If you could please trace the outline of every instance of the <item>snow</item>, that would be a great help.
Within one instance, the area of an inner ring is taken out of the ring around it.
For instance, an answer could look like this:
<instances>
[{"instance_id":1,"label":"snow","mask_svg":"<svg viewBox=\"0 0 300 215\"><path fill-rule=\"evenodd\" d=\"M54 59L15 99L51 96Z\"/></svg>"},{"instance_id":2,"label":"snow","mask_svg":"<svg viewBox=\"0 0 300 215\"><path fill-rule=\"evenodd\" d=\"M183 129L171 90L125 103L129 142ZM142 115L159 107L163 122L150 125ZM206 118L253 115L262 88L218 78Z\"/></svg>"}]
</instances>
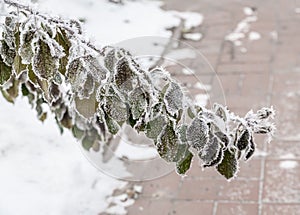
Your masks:
<instances>
[{"instance_id":1,"label":"snow","mask_svg":"<svg viewBox=\"0 0 300 215\"><path fill-rule=\"evenodd\" d=\"M195 88L200 89L207 91L211 90L211 86L209 85L202 84L201 82L197 82L194 86Z\"/></svg>"},{"instance_id":2,"label":"snow","mask_svg":"<svg viewBox=\"0 0 300 215\"><path fill-rule=\"evenodd\" d=\"M187 48L183 48L183 49L172 50L172 51L167 54L166 53L166 58L168 58L174 60L191 59L196 58L196 52L193 50Z\"/></svg>"},{"instance_id":3,"label":"snow","mask_svg":"<svg viewBox=\"0 0 300 215\"><path fill-rule=\"evenodd\" d=\"M293 169L297 167L298 166L298 162L296 161L291 160L287 160L285 161L281 161L279 165L281 167L279 168L286 169Z\"/></svg>"},{"instance_id":4,"label":"snow","mask_svg":"<svg viewBox=\"0 0 300 215\"><path fill-rule=\"evenodd\" d=\"M254 40L258 40L262 37L261 36L258 32L251 31L248 36L249 40L253 41Z\"/></svg>"},{"instance_id":5,"label":"snow","mask_svg":"<svg viewBox=\"0 0 300 215\"><path fill-rule=\"evenodd\" d=\"M291 153L287 153L287 154L282 155L281 154L280 159L296 159L296 156L295 155Z\"/></svg>"},{"instance_id":6,"label":"snow","mask_svg":"<svg viewBox=\"0 0 300 215\"><path fill-rule=\"evenodd\" d=\"M39 8L50 13L53 13L61 15L65 17L84 18L86 24L84 24L87 35L92 37L102 45L114 44L124 40L144 36L153 36L170 37L172 33L165 28L176 26L180 23L180 19L185 19L185 28L189 29L197 26L201 24L203 20L203 16L199 13L189 12L165 11L160 8L164 3L161 1L149 1L145 0L135 1L124 1L124 5L120 4L112 4L107 1L89 0L90 1L78 0L39 0ZM72 5L72 9L70 10L70 5Z\"/></svg>"},{"instance_id":7,"label":"snow","mask_svg":"<svg viewBox=\"0 0 300 215\"><path fill-rule=\"evenodd\" d=\"M54 119L49 119L43 124L37 120L35 111L31 109L25 98L23 99L18 99L15 105L9 104L0 96L0 141L1 139L0 150L1 154L0 161L0 176L1 180L0 187L1 192L0 197L0 214L4 214L8 215L19 214L22 207L22 214L53 214L57 215L64 214L96 214L106 209L108 204L105 200L107 196L111 195L114 189L124 187L126 183L111 178L101 173L92 166L86 159L80 151L78 142L71 136L70 132L66 132L61 136Z\"/></svg>"},{"instance_id":8,"label":"snow","mask_svg":"<svg viewBox=\"0 0 300 215\"><path fill-rule=\"evenodd\" d=\"M295 10L294 10L296 14L300 14L300 8L295 8Z\"/></svg>"},{"instance_id":9,"label":"snow","mask_svg":"<svg viewBox=\"0 0 300 215\"><path fill-rule=\"evenodd\" d=\"M198 41L202 39L203 35L200 33L187 33L183 35L183 38L189 40Z\"/></svg>"},{"instance_id":10,"label":"snow","mask_svg":"<svg viewBox=\"0 0 300 215\"><path fill-rule=\"evenodd\" d=\"M194 104L199 106L204 107L208 104L209 96L210 95L204 94L198 94L195 96L194 103Z\"/></svg>"},{"instance_id":11,"label":"snow","mask_svg":"<svg viewBox=\"0 0 300 215\"><path fill-rule=\"evenodd\" d=\"M192 70L188 68L183 68L182 71L182 73L186 75L190 75L195 74L195 71Z\"/></svg>"},{"instance_id":12,"label":"snow","mask_svg":"<svg viewBox=\"0 0 300 215\"><path fill-rule=\"evenodd\" d=\"M248 7L244 7L243 10L244 14L248 16L254 15L253 14L254 12L252 8Z\"/></svg>"},{"instance_id":13,"label":"snow","mask_svg":"<svg viewBox=\"0 0 300 215\"><path fill-rule=\"evenodd\" d=\"M250 31L251 27L251 23L256 22L258 18L254 10L255 9L253 9L249 7L246 7L242 9L246 17L240 21L232 32L227 35L226 35L224 39L228 41L231 41L235 46L240 47L239 49L241 53L245 53L247 52L247 48L243 47L243 42L246 38L250 41L258 40L262 37L261 36L258 32L252 31Z\"/></svg>"}]
</instances>

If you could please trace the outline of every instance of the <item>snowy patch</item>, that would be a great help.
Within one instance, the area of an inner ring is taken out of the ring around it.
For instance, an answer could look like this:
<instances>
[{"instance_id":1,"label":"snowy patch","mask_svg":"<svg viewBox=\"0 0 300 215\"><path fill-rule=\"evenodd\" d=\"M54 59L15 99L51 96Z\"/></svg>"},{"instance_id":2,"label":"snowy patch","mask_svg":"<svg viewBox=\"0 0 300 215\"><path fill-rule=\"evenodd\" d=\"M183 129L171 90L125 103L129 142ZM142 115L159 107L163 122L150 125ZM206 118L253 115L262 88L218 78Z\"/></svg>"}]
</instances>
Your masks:
<instances>
[{"instance_id":1,"label":"snowy patch","mask_svg":"<svg viewBox=\"0 0 300 215\"><path fill-rule=\"evenodd\" d=\"M144 36L153 36L170 37L172 33L166 29L168 28L178 26L181 19L185 19L185 28L190 29L199 25L203 22L203 18L202 14L191 12L165 11L160 7L163 5L163 1L149 1L145 0L135 1L129 1L125 0L123 5L121 4L112 4L107 1L89 0L91 1L73 0L44 0L39 1L39 8L50 13L59 14L66 17L81 18L84 20L84 26L88 37L92 36L96 42L102 43L99 45L105 45L117 43L124 40Z\"/></svg>"},{"instance_id":2,"label":"snowy patch","mask_svg":"<svg viewBox=\"0 0 300 215\"><path fill-rule=\"evenodd\" d=\"M198 106L204 107L208 104L209 96L210 95L204 94L198 94L195 96L194 103L196 105L200 105Z\"/></svg>"},{"instance_id":3,"label":"snowy patch","mask_svg":"<svg viewBox=\"0 0 300 215\"><path fill-rule=\"evenodd\" d=\"M273 41L278 41L278 32L277 31L274 31L270 32L270 37L271 37Z\"/></svg>"},{"instance_id":4,"label":"snowy patch","mask_svg":"<svg viewBox=\"0 0 300 215\"><path fill-rule=\"evenodd\" d=\"M202 84L201 82L197 82L194 86L195 88L200 89L207 91L210 91L211 90L211 86L209 85Z\"/></svg>"},{"instance_id":5,"label":"snowy patch","mask_svg":"<svg viewBox=\"0 0 300 215\"><path fill-rule=\"evenodd\" d=\"M195 51L192 50L187 48L183 48L185 49L181 49L173 50L166 55L166 59L167 58L174 60L191 59L192 59L196 58L196 54Z\"/></svg>"},{"instance_id":6,"label":"snowy patch","mask_svg":"<svg viewBox=\"0 0 300 215\"><path fill-rule=\"evenodd\" d=\"M297 167L298 166L298 162L296 161L288 160L286 161L281 161L279 165L280 165L280 168L285 169L293 169Z\"/></svg>"},{"instance_id":7,"label":"snowy patch","mask_svg":"<svg viewBox=\"0 0 300 215\"><path fill-rule=\"evenodd\" d=\"M186 75L190 75L195 74L195 71L188 68L183 68L182 71L182 73Z\"/></svg>"},{"instance_id":8,"label":"snowy patch","mask_svg":"<svg viewBox=\"0 0 300 215\"><path fill-rule=\"evenodd\" d=\"M251 41L256 40L260 40L261 36L258 32L252 31L250 31L251 27L251 23L256 22L258 18L257 18L255 9L248 7L244 7L243 11L246 16L243 20L240 21L232 32L225 36L225 40L230 41L236 46L240 47L240 51L243 53L247 53L247 49L243 46L243 42L246 38Z\"/></svg>"},{"instance_id":9,"label":"snowy patch","mask_svg":"<svg viewBox=\"0 0 300 215\"><path fill-rule=\"evenodd\" d=\"M258 32L255 32L253 31L249 33L248 38L248 39L252 41L254 40L258 40L262 37L261 36Z\"/></svg>"},{"instance_id":10,"label":"snowy patch","mask_svg":"<svg viewBox=\"0 0 300 215\"><path fill-rule=\"evenodd\" d=\"M202 39L203 35L200 33L185 33L187 34L183 34L183 38L189 40L198 41Z\"/></svg>"},{"instance_id":11,"label":"snowy patch","mask_svg":"<svg viewBox=\"0 0 300 215\"><path fill-rule=\"evenodd\" d=\"M300 8L295 8L294 12L295 10L295 13L300 14Z\"/></svg>"},{"instance_id":12,"label":"snowy patch","mask_svg":"<svg viewBox=\"0 0 300 215\"><path fill-rule=\"evenodd\" d=\"M46 120L43 124L37 120L35 111L31 109L26 100L19 98L14 106L5 101L0 96L0 132L0 150L1 154L0 161L0 176L1 180L0 187L1 192L0 199L0 214L19 214L22 207L22 214L80 214L84 215L97 214L109 207L106 201L106 197L111 195L115 189L124 187L127 183L116 180L105 175L93 167L87 160L80 151L77 141L67 131L61 136L54 119Z\"/></svg>"},{"instance_id":13,"label":"snowy patch","mask_svg":"<svg viewBox=\"0 0 300 215\"><path fill-rule=\"evenodd\" d=\"M254 10L250 7L244 7L243 10L244 14L248 16L250 16L254 14Z\"/></svg>"},{"instance_id":14,"label":"snowy patch","mask_svg":"<svg viewBox=\"0 0 300 215\"><path fill-rule=\"evenodd\" d=\"M287 153L287 154L282 155L281 154L280 159L294 159L297 157L295 155L291 153Z\"/></svg>"}]
</instances>

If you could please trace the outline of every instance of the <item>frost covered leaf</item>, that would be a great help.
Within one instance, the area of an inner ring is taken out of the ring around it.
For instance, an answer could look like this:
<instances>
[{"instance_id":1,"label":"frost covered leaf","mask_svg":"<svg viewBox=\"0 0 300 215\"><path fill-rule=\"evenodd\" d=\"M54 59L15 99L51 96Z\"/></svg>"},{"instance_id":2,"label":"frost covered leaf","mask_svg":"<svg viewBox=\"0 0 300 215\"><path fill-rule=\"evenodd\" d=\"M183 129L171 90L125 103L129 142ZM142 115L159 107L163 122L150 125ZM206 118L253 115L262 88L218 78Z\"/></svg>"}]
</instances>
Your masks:
<instances>
[{"instance_id":1,"label":"frost covered leaf","mask_svg":"<svg viewBox=\"0 0 300 215\"><path fill-rule=\"evenodd\" d=\"M111 50L105 55L104 62L105 67L111 72L113 73L114 71L115 64L117 60L115 56L115 50L113 49ZM109 47L105 47L104 50L108 48Z\"/></svg>"},{"instance_id":2,"label":"frost covered leaf","mask_svg":"<svg viewBox=\"0 0 300 215\"><path fill-rule=\"evenodd\" d=\"M229 137L224 133L220 131L218 131L214 133L224 145L226 147L227 147L230 141Z\"/></svg>"},{"instance_id":3,"label":"frost covered leaf","mask_svg":"<svg viewBox=\"0 0 300 215\"><path fill-rule=\"evenodd\" d=\"M146 128L146 135L147 137L155 140L159 135L162 131L167 123L165 117L161 115L159 115L147 123Z\"/></svg>"},{"instance_id":4,"label":"frost covered leaf","mask_svg":"<svg viewBox=\"0 0 300 215\"><path fill-rule=\"evenodd\" d=\"M75 125L72 127L72 132L73 136L77 139L81 139L83 137L84 133L84 131L79 128Z\"/></svg>"},{"instance_id":5,"label":"frost covered leaf","mask_svg":"<svg viewBox=\"0 0 300 215\"><path fill-rule=\"evenodd\" d=\"M219 151L223 149L221 149L221 145L219 142L218 138L215 136L211 136L208 142L204 145L203 150L199 152L199 157L204 161L204 165L208 165L212 163L212 162L216 160L219 154Z\"/></svg>"},{"instance_id":6,"label":"frost covered leaf","mask_svg":"<svg viewBox=\"0 0 300 215\"><path fill-rule=\"evenodd\" d=\"M173 82L172 81L170 85L169 85L167 90L165 94L164 100L166 104L167 111L172 115L173 115L177 114L180 109L182 109L183 92L182 92L181 88L178 83Z\"/></svg>"},{"instance_id":7,"label":"frost covered leaf","mask_svg":"<svg viewBox=\"0 0 300 215\"><path fill-rule=\"evenodd\" d=\"M60 61L59 69L60 73L64 75L66 74L66 69L68 62L68 57L70 53L69 53L71 45L70 41L68 39L65 31L61 29L60 28L57 32L56 37L56 41L63 47L65 54L66 55L61 58L60 57L59 63Z\"/></svg>"},{"instance_id":8,"label":"frost covered leaf","mask_svg":"<svg viewBox=\"0 0 300 215\"><path fill-rule=\"evenodd\" d=\"M98 106L98 102L96 100L96 96L94 91L93 95L92 93L89 98L85 99L80 99L79 97L75 97L75 99L76 111L80 114L87 119L91 119L96 114Z\"/></svg>"},{"instance_id":9,"label":"frost covered leaf","mask_svg":"<svg viewBox=\"0 0 300 215\"><path fill-rule=\"evenodd\" d=\"M29 29L31 30L25 30L21 31L20 38L20 46L18 52L22 59L22 62L25 64L30 64L33 57L32 42L35 34L35 30Z\"/></svg>"},{"instance_id":10,"label":"frost covered leaf","mask_svg":"<svg viewBox=\"0 0 300 215\"><path fill-rule=\"evenodd\" d=\"M79 97L81 99L86 98L90 98L90 95L94 92L95 84L95 78L89 72L89 68L87 67L87 63L85 62L83 58L76 58L68 65L67 76L68 80L71 84L74 91Z\"/></svg>"},{"instance_id":11,"label":"frost covered leaf","mask_svg":"<svg viewBox=\"0 0 300 215\"><path fill-rule=\"evenodd\" d=\"M115 76L114 75L115 82L117 86L121 91L128 92L132 90L133 90L134 85L133 84L133 80L135 75L130 66L130 65L129 61L125 58L124 57L117 62Z\"/></svg>"},{"instance_id":12,"label":"frost covered leaf","mask_svg":"<svg viewBox=\"0 0 300 215\"><path fill-rule=\"evenodd\" d=\"M33 70L36 74L45 79L49 79L53 77L53 75L57 72L58 66L58 58L53 57L51 54L51 52L50 48L47 43L42 40L37 41L37 45L36 49L37 49L33 58Z\"/></svg>"},{"instance_id":13,"label":"frost covered leaf","mask_svg":"<svg viewBox=\"0 0 300 215\"><path fill-rule=\"evenodd\" d=\"M97 131L94 129L90 130L92 131L87 132L82 140L82 145L85 150L89 151L98 140L98 138Z\"/></svg>"},{"instance_id":14,"label":"frost covered leaf","mask_svg":"<svg viewBox=\"0 0 300 215\"><path fill-rule=\"evenodd\" d=\"M227 122L229 115L228 110L224 107L218 104L214 104L214 108L215 114L221 118L224 122Z\"/></svg>"},{"instance_id":15,"label":"frost covered leaf","mask_svg":"<svg viewBox=\"0 0 300 215\"><path fill-rule=\"evenodd\" d=\"M107 74L106 73L105 69L101 66L99 60L95 57L91 55L88 55L83 57L85 64L87 68L87 70L96 81L100 82L100 81L105 79Z\"/></svg>"},{"instance_id":16,"label":"frost covered leaf","mask_svg":"<svg viewBox=\"0 0 300 215\"><path fill-rule=\"evenodd\" d=\"M16 74L17 75L21 74L24 70L27 70L27 65L22 64L22 61L20 56L18 54L17 57L16 55L13 63L13 67Z\"/></svg>"},{"instance_id":17,"label":"frost covered leaf","mask_svg":"<svg viewBox=\"0 0 300 215\"><path fill-rule=\"evenodd\" d=\"M107 96L106 101L106 102L104 105L104 109L105 111L110 117L118 122L122 122L127 120L129 116L128 112L128 108L127 105L116 96Z\"/></svg>"},{"instance_id":18,"label":"frost covered leaf","mask_svg":"<svg viewBox=\"0 0 300 215\"><path fill-rule=\"evenodd\" d=\"M193 156L193 155L190 151L186 151L184 154L184 155L180 160L176 162L176 172L181 175L185 174L190 168Z\"/></svg>"},{"instance_id":19,"label":"frost covered leaf","mask_svg":"<svg viewBox=\"0 0 300 215\"><path fill-rule=\"evenodd\" d=\"M10 80L11 85L6 91L10 97L13 101L18 97L19 93L19 86L20 82L13 76L12 77Z\"/></svg>"},{"instance_id":20,"label":"frost covered leaf","mask_svg":"<svg viewBox=\"0 0 300 215\"><path fill-rule=\"evenodd\" d=\"M236 174L238 170L238 162L235 153L230 150L231 149L226 149L224 152L223 160L222 161L217 167L218 172L222 175L227 179L230 179L237 175Z\"/></svg>"},{"instance_id":21,"label":"frost covered leaf","mask_svg":"<svg viewBox=\"0 0 300 215\"><path fill-rule=\"evenodd\" d=\"M142 114L146 111L147 106L147 102L145 92L141 89L143 88L135 88L129 95L129 104L131 109L132 117L135 120L140 118Z\"/></svg>"},{"instance_id":22,"label":"frost covered leaf","mask_svg":"<svg viewBox=\"0 0 300 215\"><path fill-rule=\"evenodd\" d=\"M187 132L187 137L189 144L199 152L203 149L204 145L207 143L208 139L208 134L209 128L206 122L201 118L198 117L194 118L190 126L188 127Z\"/></svg>"},{"instance_id":23,"label":"frost covered leaf","mask_svg":"<svg viewBox=\"0 0 300 215\"><path fill-rule=\"evenodd\" d=\"M72 117L71 116L67 108L65 112L66 113L64 113L62 118L61 121L60 120L62 126L66 128L71 129L73 125Z\"/></svg>"},{"instance_id":24,"label":"frost covered leaf","mask_svg":"<svg viewBox=\"0 0 300 215\"><path fill-rule=\"evenodd\" d=\"M237 141L236 145L239 150L242 150L247 149L245 148L249 145L250 139L250 134L248 130L249 129L244 129L246 130L243 130Z\"/></svg>"},{"instance_id":25,"label":"frost covered leaf","mask_svg":"<svg viewBox=\"0 0 300 215\"><path fill-rule=\"evenodd\" d=\"M253 135L250 139L250 143L247 148L246 151L245 156L245 160L246 160L250 159L253 155L255 151L256 147L255 143L253 139Z\"/></svg>"},{"instance_id":26,"label":"frost covered leaf","mask_svg":"<svg viewBox=\"0 0 300 215\"><path fill-rule=\"evenodd\" d=\"M2 58L1 57L0 55L0 86L1 86L10 79L12 72L12 68L8 66L4 63Z\"/></svg>"},{"instance_id":27,"label":"frost covered leaf","mask_svg":"<svg viewBox=\"0 0 300 215\"><path fill-rule=\"evenodd\" d=\"M156 143L156 147L160 156L165 160L168 162L172 162L176 161L177 154L179 142L176 135L174 130L171 125L167 125L163 131L162 132Z\"/></svg>"},{"instance_id":28,"label":"frost covered leaf","mask_svg":"<svg viewBox=\"0 0 300 215\"><path fill-rule=\"evenodd\" d=\"M106 115L105 118L106 125L108 129L109 132L114 135L117 134L120 128L119 124L114 120L113 119Z\"/></svg>"},{"instance_id":29,"label":"frost covered leaf","mask_svg":"<svg viewBox=\"0 0 300 215\"><path fill-rule=\"evenodd\" d=\"M9 66L11 66L13 63L14 59L16 55L15 50L10 48L4 40L1 40L0 46L0 50L1 58L2 58L4 63L5 63Z\"/></svg>"},{"instance_id":30,"label":"frost covered leaf","mask_svg":"<svg viewBox=\"0 0 300 215\"><path fill-rule=\"evenodd\" d=\"M179 127L177 130L177 134L181 143L186 143L184 144L188 143L187 137L187 133L188 125L184 124L180 126Z\"/></svg>"}]
</instances>

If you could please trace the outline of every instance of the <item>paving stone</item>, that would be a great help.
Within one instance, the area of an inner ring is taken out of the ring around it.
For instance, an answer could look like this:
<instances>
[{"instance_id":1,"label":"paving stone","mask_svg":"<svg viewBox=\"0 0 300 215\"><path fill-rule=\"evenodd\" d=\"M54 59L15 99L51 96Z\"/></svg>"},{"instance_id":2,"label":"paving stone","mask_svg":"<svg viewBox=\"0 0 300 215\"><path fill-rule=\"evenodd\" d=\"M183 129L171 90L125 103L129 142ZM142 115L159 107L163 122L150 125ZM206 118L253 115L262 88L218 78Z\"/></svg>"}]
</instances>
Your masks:
<instances>
[{"instance_id":1,"label":"paving stone","mask_svg":"<svg viewBox=\"0 0 300 215\"><path fill-rule=\"evenodd\" d=\"M269 214L276 215L298 215L300 210L300 205L298 204L264 204L263 207L262 215L271 215Z\"/></svg>"},{"instance_id":2,"label":"paving stone","mask_svg":"<svg viewBox=\"0 0 300 215\"><path fill-rule=\"evenodd\" d=\"M273 161L267 159L265 169L265 174L263 196L263 201L267 203L300 203L300 161L290 160L279 161L275 160Z\"/></svg>"},{"instance_id":3,"label":"paving stone","mask_svg":"<svg viewBox=\"0 0 300 215\"><path fill-rule=\"evenodd\" d=\"M218 203L217 207L217 211L216 214L219 215L250 215L257 214L258 210L258 205L256 204L252 204L234 203Z\"/></svg>"},{"instance_id":4,"label":"paving stone","mask_svg":"<svg viewBox=\"0 0 300 215\"><path fill-rule=\"evenodd\" d=\"M190 215L208 214L212 214L213 212L213 203L204 202L195 200L191 201L185 200L177 200L173 202L172 214L177 215L181 215L185 214Z\"/></svg>"}]
</instances>

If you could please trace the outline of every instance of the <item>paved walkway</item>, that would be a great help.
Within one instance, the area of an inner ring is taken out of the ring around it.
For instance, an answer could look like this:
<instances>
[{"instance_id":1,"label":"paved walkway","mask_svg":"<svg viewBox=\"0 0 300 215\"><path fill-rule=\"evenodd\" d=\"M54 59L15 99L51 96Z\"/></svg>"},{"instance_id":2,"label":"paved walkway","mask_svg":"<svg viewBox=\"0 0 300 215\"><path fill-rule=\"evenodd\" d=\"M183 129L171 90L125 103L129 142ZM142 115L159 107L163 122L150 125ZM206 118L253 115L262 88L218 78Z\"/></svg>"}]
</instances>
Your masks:
<instances>
[{"instance_id":1,"label":"paved walkway","mask_svg":"<svg viewBox=\"0 0 300 215\"><path fill-rule=\"evenodd\" d=\"M265 215L269 214L292 215L300 214L300 55L300 14L295 12L295 8L300 6L300 0L258 0L250 1L226 0L218 1L204 0L200 1L188 0L183 1L173 0L166 0L165 9L188 10L199 12L204 15L204 23L200 28L195 30L203 33L204 37L200 42L189 42L192 46L197 47L210 61L217 73L222 83L229 109L242 115L252 108L255 110L261 107L273 105L277 112L276 122L277 130L275 139L268 145L263 138L257 136L256 141L259 149L254 157L249 163L242 163L238 178L229 183L211 169L203 171L195 162L187 177L181 178L174 173L156 180L141 183L144 187L143 193L133 206L129 207L128 214L163 215L173 214L186 215L212 214L229 215L243 215L254 214ZM253 41L244 38L242 46L236 46L224 39L245 16L243 9L248 6L257 8L258 21L251 23L251 31L256 31L261 35L261 39ZM217 99L221 92L214 90L218 83L216 77L207 76L202 77L208 79L212 86L211 97ZM196 67L195 62L190 67Z\"/></svg>"}]
</instances>

